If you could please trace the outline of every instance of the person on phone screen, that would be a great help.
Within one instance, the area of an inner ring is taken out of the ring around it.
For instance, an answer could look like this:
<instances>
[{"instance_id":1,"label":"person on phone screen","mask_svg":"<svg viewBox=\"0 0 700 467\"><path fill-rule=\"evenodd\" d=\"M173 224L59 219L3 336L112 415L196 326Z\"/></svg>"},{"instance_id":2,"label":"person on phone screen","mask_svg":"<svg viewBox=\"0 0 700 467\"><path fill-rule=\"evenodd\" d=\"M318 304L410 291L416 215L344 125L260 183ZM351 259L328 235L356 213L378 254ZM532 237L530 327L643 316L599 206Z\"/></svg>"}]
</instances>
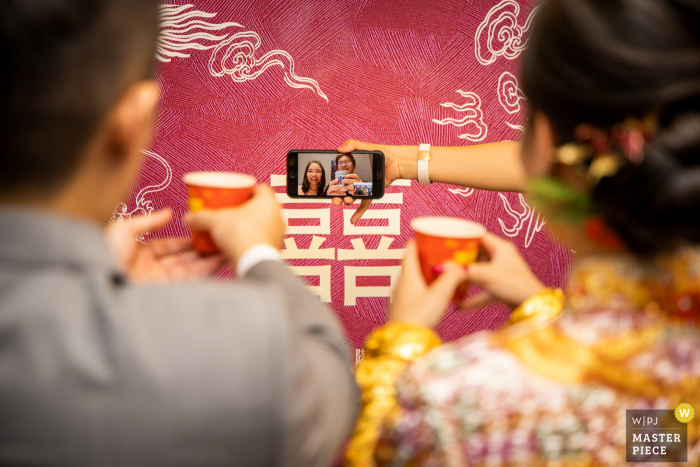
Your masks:
<instances>
[{"instance_id":1,"label":"person on phone screen","mask_svg":"<svg viewBox=\"0 0 700 467\"><path fill-rule=\"evenodd\" d=\"M351 154L338 154L336 157L337 170L334 176L334 180L329 184L327 192L328 196L335 196L356 195L355 191L353 187L354 183L362 182L361 178L355 173L356 163L354 156ZM339 171L342 175L343 179L339 181L338 177ZM348 172L345 174L342 172Z\"/></svg>"},{"instance_id":2,"label":"person on phone screen","mask_svg":"<svg viewBox=\"0 0 700 467\"><path fill-rule=\"evenodd\" d=\"M324 196L327 190L325 170L320 162L316 161L310 161L305 168L304 176L302 184L298 188L298 195L317 196Z\"/></svg>"}]
</instances>

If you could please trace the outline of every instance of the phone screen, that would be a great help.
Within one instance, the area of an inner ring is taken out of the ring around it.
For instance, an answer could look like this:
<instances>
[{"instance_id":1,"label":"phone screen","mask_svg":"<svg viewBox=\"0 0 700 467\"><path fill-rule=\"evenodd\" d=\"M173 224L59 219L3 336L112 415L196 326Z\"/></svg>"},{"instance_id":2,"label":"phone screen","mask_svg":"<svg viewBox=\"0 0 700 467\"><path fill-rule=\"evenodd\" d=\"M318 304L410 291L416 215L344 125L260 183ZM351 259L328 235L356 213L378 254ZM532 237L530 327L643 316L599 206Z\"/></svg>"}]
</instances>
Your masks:
<instances>
[{"instance_id":1,"label":"phone screen","mask_svg":"<svg viewBox=\"0 0 700 467\"><path fill-rule=\"evenodd\" d=\"M331 197L342 196L371 197L373 193L373 155L360 153L346 154L323 152L298 152L298 170L296 179L298 184L298 196L327 196Z\"/></svg>"}]
</instances>

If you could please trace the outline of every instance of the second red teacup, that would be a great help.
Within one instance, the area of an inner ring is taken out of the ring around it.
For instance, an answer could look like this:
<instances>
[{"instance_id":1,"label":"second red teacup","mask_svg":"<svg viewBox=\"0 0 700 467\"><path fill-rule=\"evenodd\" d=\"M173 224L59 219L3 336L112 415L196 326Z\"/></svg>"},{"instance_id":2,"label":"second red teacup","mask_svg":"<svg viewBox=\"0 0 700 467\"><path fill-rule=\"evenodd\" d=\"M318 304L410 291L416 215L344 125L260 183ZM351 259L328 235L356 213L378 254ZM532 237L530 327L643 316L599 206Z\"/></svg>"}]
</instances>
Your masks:
<instances>
[{"instance_id":1,"label":"second red teacup","mask_svg":"<svg viewBox=\"0 0 700 467\"><path fill-rule=\"evenodd\" d=\"M447 262L453 262L463 266L466 266L475 262L478 256L482 238L486 232L485 227L480 224L462 219L446 217L421 217L413 220L410 225L415 232L422 274L428 284L432 283L439 275L441 271L441 265ZM453 300L462 300L466 295L467 282L459 286L454 295Z\"/></svg>"}]
</instances>

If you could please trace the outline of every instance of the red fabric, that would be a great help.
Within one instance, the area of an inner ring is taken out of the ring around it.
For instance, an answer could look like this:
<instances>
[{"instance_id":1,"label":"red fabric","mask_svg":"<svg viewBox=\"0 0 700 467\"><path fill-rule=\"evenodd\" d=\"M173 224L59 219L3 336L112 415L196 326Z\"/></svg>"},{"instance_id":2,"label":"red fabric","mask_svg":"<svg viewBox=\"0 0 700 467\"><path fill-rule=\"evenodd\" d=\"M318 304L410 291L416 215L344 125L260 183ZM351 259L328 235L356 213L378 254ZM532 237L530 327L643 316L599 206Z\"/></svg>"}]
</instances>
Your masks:
<instances>
[{"instance_id":1,"label":"red fabric","mask_svg":"<svg viewBox=\"0 0 700 467\"><path fill-rule=\"evenodd\" d=\"M191 17L211 26L233 21L240 25L217 30L192 29L228 38L239 32L246 41L233 50L226 47L180 50L189 57L170 56L171 62L160 62L156 76L161 93L153 140L140 176L124 205L118 206L115 217L171 206L177 219L162 235L188 235L180 220L187 208L187 191L181 176L188 171L221 170L248 173L267 185L271 174L285 174L285 153L292 148L333 149L349 138L378 143L451 145L476 144L460 134L485 142L519 139L525 114L524 103L516 85L519 55L517 49L525 42L531 9L530 1L406 0L333 0L257 1L192 0L193 7L182 10L217 14L211 18ZM466 190L449 192L458 187L436 184L426 187L414 181L411 186L389 187L387 193L403 193L403 205L375 204L371 210L400 209L400 235L383 235L395 239L389 248L402 248L411 237L410 220L423 215L455 216L479 222L503 238L509 232L535 272L548 286L562 286L570 259L570 250L554 241L544 229L536 233L538 215L529 214L519 195ZM344 268L348 266L395 266L400 260L341 260L337 259L290 260L294 266L331 265L332 302L353 348L360 348L366 335L384 320L389 298L357 298L357 306L344 306ZM499 328L508 316L506 308L494 305L475 312L461 313L451 309L436 330L448 341L478 330ZM343 235L343 210L353 208L295 204L285 208L330 210L330 232L321 248L352 249L351 239L363 238L366 248L376 248L382 235ZM235 75L222 73L221 61L227 50L249 54L244 61L253 67ZM476 101L473 92L480 99L484 122L459 126L435 123L446 118L461 119L471 113L478 122L478 109L459 112L459 107ZM490 24L496 49L507 41L503 54L492 54L487 45ZM298 248L308 248L313 235L293 235ZM310 86L296 89L284 80L290 64L293 58L294 72L291 82ZM359 285L386 285L387 278L361 279ZM189 42L218 46L227 39L196 39ZM283 49L288 55L280 53L262 60L266 52ZM255 79L248 77L278 59ZM517 229L519 211L524 219L519 234ZM172 45L164 47L172 52L179 50ZM517 212L508 214L507 205ZM483 24L481 37L475 37Z\"/></svg>"}]
</instances>

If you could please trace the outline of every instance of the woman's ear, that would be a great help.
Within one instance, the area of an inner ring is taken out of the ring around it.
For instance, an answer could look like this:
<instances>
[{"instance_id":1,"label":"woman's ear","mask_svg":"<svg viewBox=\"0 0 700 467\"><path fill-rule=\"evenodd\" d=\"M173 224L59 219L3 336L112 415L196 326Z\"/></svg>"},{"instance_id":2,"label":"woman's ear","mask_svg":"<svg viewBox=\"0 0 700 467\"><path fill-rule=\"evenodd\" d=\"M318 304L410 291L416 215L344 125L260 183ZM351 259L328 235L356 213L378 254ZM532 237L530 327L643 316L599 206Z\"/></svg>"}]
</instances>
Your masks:
<instances>
[{"instance_id":1,"label":"woman's ear","mask_svg":"<svg viewBox=\"0 0 700 467\"><path fill-rule=\"evenodd\" d=\"M523 141L521 158L528 177L535 177L545 175L550 172L551 164L553 153L557 144L554 130L552 124L543 112L535 110L532 114L526 135Z\"/></svg>"},{"instance_id":2,"label":"woman's ear","mask_svg":"<svg viewBox=\"0 0 700 467\"><path fill-rule=\"evenodd\" d=\"M110 159L112 164L131 164L141 159L140 151L146 145L151 134L153 117L158 99L158 93L155 83L150 80L135 83L129 87L111 111L106 121L106 125L104 129L104 136L105 152Z\"/></svg>"}]
</instances>

